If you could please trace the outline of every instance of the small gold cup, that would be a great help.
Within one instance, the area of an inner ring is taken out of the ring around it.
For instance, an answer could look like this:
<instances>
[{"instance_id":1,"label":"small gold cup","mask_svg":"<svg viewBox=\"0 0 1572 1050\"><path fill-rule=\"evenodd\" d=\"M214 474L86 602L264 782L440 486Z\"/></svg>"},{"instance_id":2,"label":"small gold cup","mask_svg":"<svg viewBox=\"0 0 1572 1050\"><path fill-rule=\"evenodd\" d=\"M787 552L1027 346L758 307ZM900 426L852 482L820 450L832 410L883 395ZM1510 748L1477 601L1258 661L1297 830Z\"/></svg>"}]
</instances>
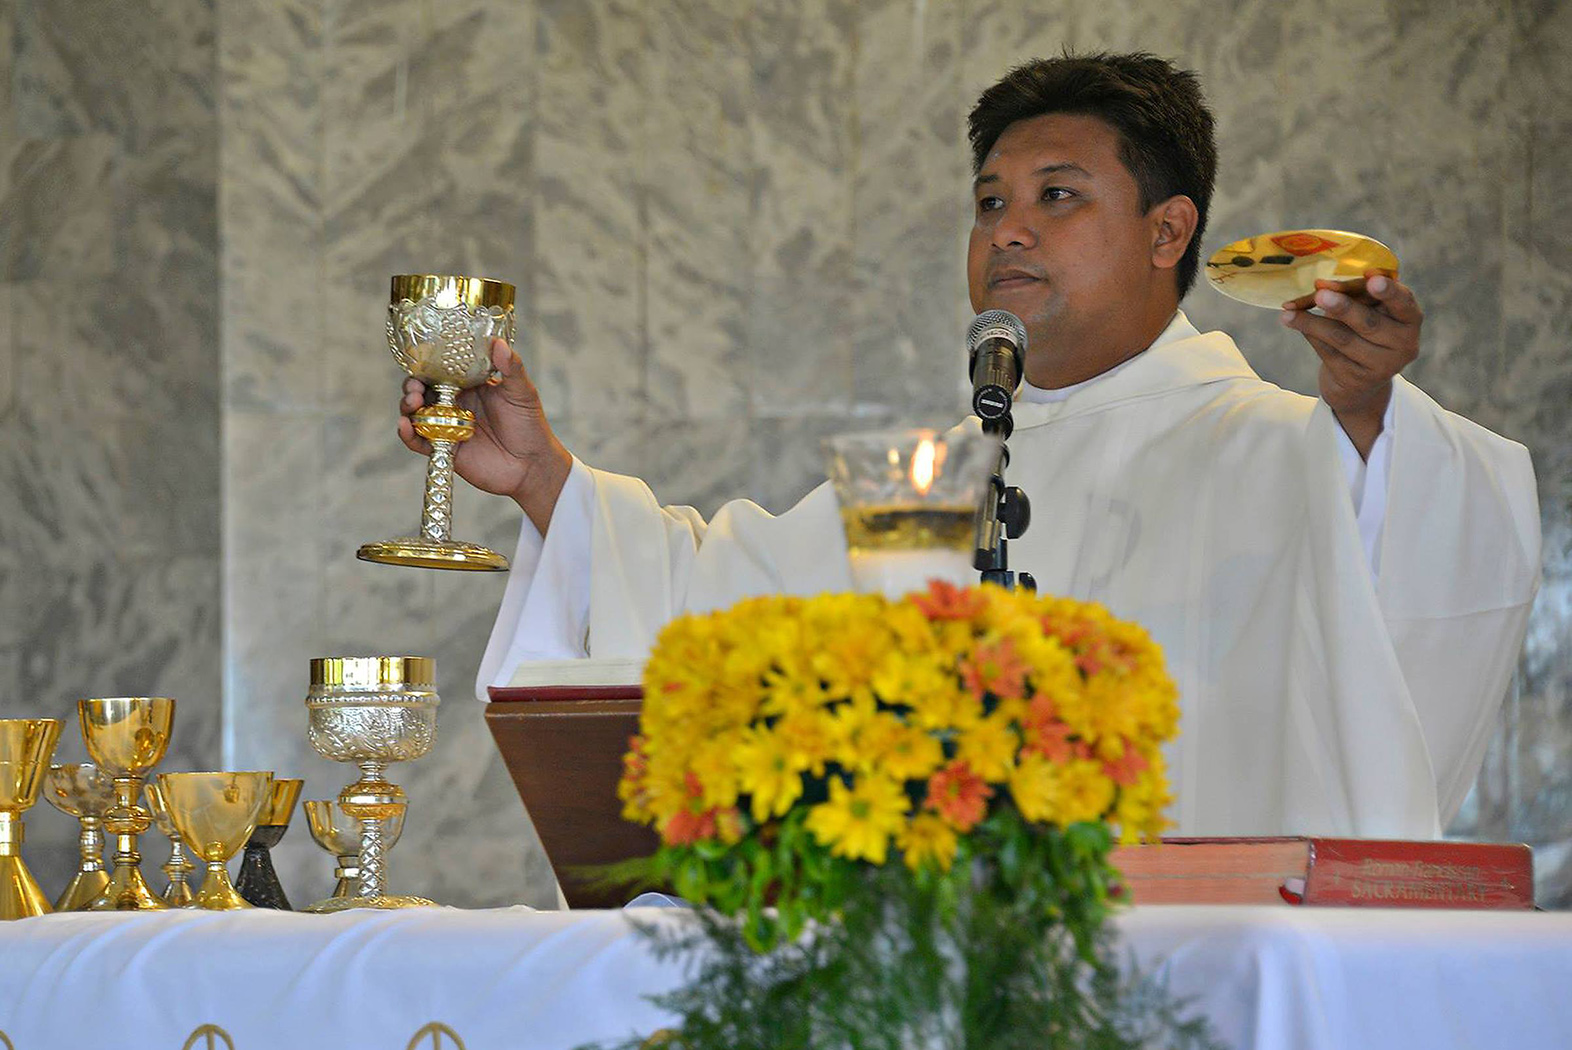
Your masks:
<instances>
[{"instance_id":1,"label":"small gold cup","mask_svg":"<svg viewBox=\"0 0 1572 1050\"><path fill-rule=\"evenodd\" d=\"M253 907L233 888L226 864L251 835L272 790L272 773L259 772L196 772L159 774L158 783L174 825L208 867L193 905L210 910L233 910Z\"/></svg>"},{"instance_id":2,"label":"small gold cup","mask_svg":"<svg viewBox=\"0 0 1572 1050\"><path fill-rule=\"evenodd\" d=\"M170 907L191 907L195 898L189 884L189 874L196 869L186 855L183 837L174 825L160 786L156 780L144 784L144 796L155 826L171 843L170 857L162 866L167 879L167 885L161 900Z\"/></svg>"},{"instance_id":3,"label":"small gold cup","mask_svg":"<svg viewBox=\"0 0 1572 1050\"><path fill-rule=\"evenodd\" d=\"M312 906L312 910L326 910L331 901L358 897L361 885L359 852L362 836L362 821L344 812L342 803L336 800L311 800L304 803L310 834L317 845L335 857L338 863L334 873L337 882L329 899ZM381 839L385 849L391 850L401 835L405 809L402 805L395 816L382 820Z\"/></svg>"},{"instance_id":4,"label":"small gold cup","mask_svg":"<svg viewBox=\"0 0 1572 1050\"><path fill-rule=\"evenodd\" d=\"M139 804L143 778L163 759L169 745L176 701L161 696L82 699L78 704L80 726L87 749L96 764L114 779L116 802L104 815L104 829L116 839L114 868L104 892L90 903L89 910L161 910L166 904L148 886L141 873L137 837L152 825L151 813Z\"/></svg>"},{"instance_id":5,"label":"small gold cup","mask_svg":"<svg viewBox=\"0 0 1572 1050\"><path fill-rule=\"evenodd\" d=\"M82 911L105 890L109 880L102 856L103 842L102 818L114 802L113 780L90 762L51 765L45 782L44 797L57 809L77 819L80 823L79 870L54 904L55 911Z\"/></svg>"},{"instance_id":6,"label":"small gold cup","mask_svg":"<svg viewBox=\"0 0 1572 1050\"><path fill-rule=\"evenodd\" d=\"M21 846L25 836L22 814L35 804L45 779L62 724L58 719L0 719L0 919L12 919L46 914L52 911L51 905L21 856Z\"/></svg>"}]
</instances>

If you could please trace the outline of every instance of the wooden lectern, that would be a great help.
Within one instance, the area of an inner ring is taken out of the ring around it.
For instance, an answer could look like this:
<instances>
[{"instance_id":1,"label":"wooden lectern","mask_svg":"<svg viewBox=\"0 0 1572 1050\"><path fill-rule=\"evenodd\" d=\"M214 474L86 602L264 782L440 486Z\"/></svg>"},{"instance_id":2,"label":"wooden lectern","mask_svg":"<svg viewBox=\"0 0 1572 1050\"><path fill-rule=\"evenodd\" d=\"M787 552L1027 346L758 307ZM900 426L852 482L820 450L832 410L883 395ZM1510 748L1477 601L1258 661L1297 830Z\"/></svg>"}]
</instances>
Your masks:
<instances>
[{"instance_id":1,"label":"wooden lectern","mask_svg":"<svg viewBox=\"0 0 1572 1050\"><path fill-rule=\"evenodd\" d=\"M653 854L659 841L652 830L623 820L616 790L629 740L637 731L643 688L636 685L492 687L486 720L571 908L621 907L632 894L620 889L596 891L578 873L578 869Z\"/></svg>"}]
</instances>

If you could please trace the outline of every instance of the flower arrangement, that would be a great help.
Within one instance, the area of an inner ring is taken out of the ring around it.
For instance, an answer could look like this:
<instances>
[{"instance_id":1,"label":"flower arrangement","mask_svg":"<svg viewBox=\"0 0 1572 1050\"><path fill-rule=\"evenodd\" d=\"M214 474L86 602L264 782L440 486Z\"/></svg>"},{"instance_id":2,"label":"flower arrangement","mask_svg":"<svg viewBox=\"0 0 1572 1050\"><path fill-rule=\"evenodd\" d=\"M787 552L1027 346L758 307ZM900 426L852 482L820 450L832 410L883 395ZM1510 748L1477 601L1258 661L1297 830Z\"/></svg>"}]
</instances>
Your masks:
<instances>
[{"instance_id":1,"label":"flower arrangement","mask_svg":"<svg viewBox=\"0 0 1572 1050\"><path fill-rule=\"evenodd\" d=\"M1036 1034L1021 1045L1063 1045L1043 1033L1100 1031L1120 1047L1111 1004L1117 979L1101 929L1119 890L1107 857L1116 838L1131 842L1160 833L1169 797L1160 747L1178 731L1178 695L1147 632L1092 604L987 586L963 589L937 581L897 602L872 593L756 598L719 612L681 617L664 628L645 668L645 707L618 786L628 819L655 827L662 844L640 873L699 905L704 933L668 950L699 950L707 960L697 981L664 1003L686 1019L676 1045L891 1045L911 1036L957 1046L1013 1046L1011 1032Z\"/></svg>"}]
</instances>

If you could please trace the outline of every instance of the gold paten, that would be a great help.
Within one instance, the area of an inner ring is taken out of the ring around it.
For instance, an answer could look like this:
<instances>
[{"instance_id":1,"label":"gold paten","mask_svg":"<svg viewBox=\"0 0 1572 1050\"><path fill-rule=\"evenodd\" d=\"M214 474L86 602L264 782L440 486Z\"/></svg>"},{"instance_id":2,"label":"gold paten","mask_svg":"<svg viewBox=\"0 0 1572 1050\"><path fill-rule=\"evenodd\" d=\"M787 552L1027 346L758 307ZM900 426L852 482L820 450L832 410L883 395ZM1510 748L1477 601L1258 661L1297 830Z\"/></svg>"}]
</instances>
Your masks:
<instances>
[{"instance_id":1,"label":"gold paten","mask_svg":"<svg viewBox=\"0 0 1572 1050\"><path fill-rule=\"evenodd\" d=\"M141 873L137 837L153 823L151 813L138 803L143 778L163 759L170 741L176 701L165 697L86 698L78 702L79 723L88 752L102 771L113 777L116 802L104 815L104 829L116 839L115 865L104 892L88 905L89 910L162 910L166 904L149 888Z\"/></svg>"},{"instance_id":2,"label":"gold paten","mask_svg":"<svg viewBox=\"0 0 1572 1050\"><path fill-rule=\"evenodd\" d=\"M477 545L451 539L454 461L459 445L474 435L474 414L456 405L458 393L499 379L491 364L491 342L498 337L512 344L515 334L514 285L489 279L452 275L398 275L391 279L387 332L389 348L403 370L426 383L435 402L420 409L412 422L417 432L431 444L419 535L362 545L356 553L360 560L426 568L490 571L507 570L506 556Z\"/></svg>"},{"instance_id":3,"label":"gold paten","mask_svg":"<svg viewBox=\"0 0 1572 1050\"><path fill-rule=\"evenodd\" d=\"M331 912L353 907L398 908L430 905L435 902L420 897L391 895L384 892L385 853L391 846L384 834L388 821L402 821L408 804L404 791L384 778L388 763L416 759L429 752L436 730L436 711L440 701L434 685L434 661L424 657L321 657L311 661L311 685L307 699L309 740L316 751L331 760L357 763L362 775L338 794L343 813L360 821L359 888L354 898L333 897L306 908L311 912Z\"/></svg>"},{"instance_id":4,"label":"gold paten","mask_svg":"<svg viewBox=\"0 0 1572 1050\"><path fill-rule=\"evenodd\" d=\"M1285 302L1313 293L1317 279L1342 282L1350 293L1362 291L1366 274L1376 270L1396 280L1400 265L1394 252L1384 244L1365 235L1337 230L1312 229L1281 231L1243 239L1226 246L1214 254L1205 266L1207 278L1215 289L1243 303L1280 310Z\"/></svg>"},{"instance_id":5,"label":"gold paten","mask_svg":"<svg viewBox=\"0 0 1572 1050\"><path fill-rule=\"evenodd\" d=\"M0 921L46 914L54 910L22 858L21 849L25 836L22 814L34 805L43 786L62 723L56 719L0 719Z\"/></svg>"},{"instance_id":6,"label":"gold paten","mask_svg":"<svg viewBox=\"0 0 1572 1050\"><path fill-rule=\"evenodd\" d=\"M208 868L194 900L195 907L208 910L235 910L253 907L234 890L226 864L254 832L261 812L271 799L273 783L272 772L253 771L245 772L199 772L159 774L158 783L172 822Z\"/></svg>"},{"instance_id":7,"label":"gold paten","mask_svg":"<svg viewBox=\"0 0 1572 1050\"><path fill-rule=\"evenodd\" d=\"M171 849L169 857L162 866L167 882L161 899L170 907L193 907L195 896L189 884L190 873L196 869L186 855L184 838L174 824L160 786L156 779L144 784L144 796L154 824L170 843Z\"/></svg>"},{"instance_id":8,"label":"gold paten","mask_svg":"<svg viewBox=\"0 0 1572 1050\"><path fill-rule=\"evenodd\" d=\"M102 857L103 835L101 819L114 802L113 780L91 763L70 763L51 766L45 781L44 796L54 807L80 821L79 870L54 904L55 911L81 911L102 893L109 881Z\"/></svg>"}]
</instances>

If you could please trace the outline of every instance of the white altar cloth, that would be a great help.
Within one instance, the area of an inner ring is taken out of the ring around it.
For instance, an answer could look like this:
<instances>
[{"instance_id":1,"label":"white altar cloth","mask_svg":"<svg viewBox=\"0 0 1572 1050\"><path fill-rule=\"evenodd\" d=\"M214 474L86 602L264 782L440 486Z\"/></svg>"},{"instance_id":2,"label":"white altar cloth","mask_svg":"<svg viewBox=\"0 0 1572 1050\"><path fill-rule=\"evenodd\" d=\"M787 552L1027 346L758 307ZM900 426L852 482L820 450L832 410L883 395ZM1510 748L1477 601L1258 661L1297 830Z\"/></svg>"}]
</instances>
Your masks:
<instances>
[{"instance_id":1,"label":"white altar cloth","mask_svg":"<svg viewBox=\"0 0 1572 1050\"><path fill-rule=\"evenodd\" d=\"M668 1020L642 997L670 988L682 977L675 963L657 963L620 911L538 912L523 908L471 911L444 908L320 916L262 911L232 913L66 914L0 923L0 1031L16 1050L82 1046L271 1050L282 1046L438 1050L571 1047L583 1041L649 1033ZM1572 1047L1572 914L1147 906L1118 917L1124 942L1148 965L1161 958L1172 990L1209 1014L1221 1038L1240 1050ZM680 911L640 909L639 916L685 922Z\"/></svg>"}]
</instances>

